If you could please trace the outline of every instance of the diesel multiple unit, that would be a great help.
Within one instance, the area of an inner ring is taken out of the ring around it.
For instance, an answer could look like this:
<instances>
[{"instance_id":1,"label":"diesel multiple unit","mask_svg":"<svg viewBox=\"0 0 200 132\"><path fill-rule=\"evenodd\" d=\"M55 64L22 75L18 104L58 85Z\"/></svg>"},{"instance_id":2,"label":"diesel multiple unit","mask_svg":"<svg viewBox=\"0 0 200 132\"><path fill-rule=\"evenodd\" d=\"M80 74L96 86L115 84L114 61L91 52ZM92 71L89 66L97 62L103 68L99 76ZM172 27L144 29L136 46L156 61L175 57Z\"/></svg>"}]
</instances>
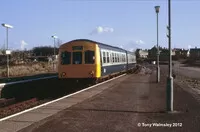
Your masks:
<instances>
[{"instance_id":1,"label":"diesel multiple unit","mask_svg":"<svg viewBox=\"0 0 200 132\"><path fill-rule=\"evenodd\" d=\"M78 40L73 40L69 42L62 44L59 49L59 55L58 70L59 78L62 79L91 79L96 80L101 79L108 76L122 72L126 72L126 71L135 67L136 61L136 57L134 53L132 52L127 51L121 48L116 47L101 43L86 39L76 39Z\"/></svg>"}]
</instances>

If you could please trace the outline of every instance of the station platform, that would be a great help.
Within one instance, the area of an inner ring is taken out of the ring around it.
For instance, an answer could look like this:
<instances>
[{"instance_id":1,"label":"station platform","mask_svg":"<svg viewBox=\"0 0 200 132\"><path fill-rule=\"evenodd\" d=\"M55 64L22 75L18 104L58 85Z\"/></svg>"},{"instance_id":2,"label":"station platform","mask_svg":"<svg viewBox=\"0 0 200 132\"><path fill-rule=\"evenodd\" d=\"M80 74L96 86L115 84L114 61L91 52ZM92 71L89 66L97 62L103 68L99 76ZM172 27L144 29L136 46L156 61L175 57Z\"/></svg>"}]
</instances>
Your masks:
<instances>
[{"instance_id":1,"label":"station platform","mask_svg":"<svg viewBox=\"0 0 200 132\"><path fill-rule=\"evenodd\" d=\"M175 112L171 113L166 112L166 76L161 73L161 82L156 84L156 73L154 70L151 74L144 75L136 74L130 74L122 76L121 77L106 83L95 87L58 101L20 115L8 119L0 122L0 132L11 132L15 131L24 132L93 132L113 132L117 131L122 132L147 132L151 131L156 132L180 131L181 132L185 131L198 132L200 131L200 104L194 97L178 85L174 83L174 108Z\"/></svg>"}]
</instances>

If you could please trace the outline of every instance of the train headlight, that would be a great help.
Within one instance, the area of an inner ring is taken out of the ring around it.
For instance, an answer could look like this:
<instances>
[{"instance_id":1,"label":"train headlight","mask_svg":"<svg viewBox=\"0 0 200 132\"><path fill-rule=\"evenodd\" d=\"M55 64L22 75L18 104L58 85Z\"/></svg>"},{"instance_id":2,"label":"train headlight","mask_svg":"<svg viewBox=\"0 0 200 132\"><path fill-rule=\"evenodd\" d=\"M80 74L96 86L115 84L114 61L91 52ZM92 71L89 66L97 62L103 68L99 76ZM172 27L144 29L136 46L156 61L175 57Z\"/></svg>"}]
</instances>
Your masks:
<instances>
[{"instance_id":1,"label":"train headlight","mask_svg":"<svg viewBox=\"0 0 200 132\"><path fill-rule=\"evenodd\" d=\"M91 76L92 78L94 75L94 71L90 71L89 73Z\"/></svg>"},{"instance_id":2,"label":"train headlight","mask_svg":"<svg viewBox=\"0 0 200 132\"><path fill-rule=\"evenodd\" d=\"M61 74L61 77L65 77L66 75L65 71L64 73L63 71Z\"/></svg>"}]
</instances>

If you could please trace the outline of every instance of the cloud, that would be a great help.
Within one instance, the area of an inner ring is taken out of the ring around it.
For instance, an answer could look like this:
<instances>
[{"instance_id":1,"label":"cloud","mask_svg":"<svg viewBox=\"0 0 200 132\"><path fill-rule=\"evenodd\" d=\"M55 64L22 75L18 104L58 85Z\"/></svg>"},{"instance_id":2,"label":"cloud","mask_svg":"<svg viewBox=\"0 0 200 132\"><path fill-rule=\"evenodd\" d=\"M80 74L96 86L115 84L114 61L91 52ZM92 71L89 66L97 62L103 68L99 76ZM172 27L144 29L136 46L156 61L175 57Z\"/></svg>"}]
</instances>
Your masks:
<instances>
[{"instance_id":1,"label":"cloud","mask_svg":"<svg viewBox=\"0 0 200 132\"><path fill-rule=\"evenodd\" d=\"M188 45L188 49L192 48L191 47L191 45Z\"/></svg>"},{"instance_id":2,"label":"cloud","mask_svg":"<svg viewBox=\"0 0 200 132\"><path fill-rule=\"evenodd\" d=\"M110 33L111 33L115 30L113 28L107 27L105 27L99 26L95 28L90 34L91 35L98 34L107 33L105 32Z\"/></svg>"},{"instance_id":3,"label":"cloud","mask_svg":"<svg viewBox=\"0 0 200 132\"><path fill-rule=\"evenodd\" d=\"M141 40L136 40L135 43L138 44L145 44L145 42Z\"/></svg>"},{"instance_id":4,"label":"cloud","mask_svg":"<svg viewBox=\"0 0 200 132\"><path fill-rule=\"evenodd\" d=\"M21 40L21 50L24 50L25 45L29 45L23 40Z\"/></svg>"},{"instance_id":5,"label":"cloud","mask_svg":"<svg viewBox=\"0 0 200 132\"><path fill-rule=\"evenodd\" d=\"M137 50L134 48L130 48L129 51L133 52L133 51Z\"/></svg>"},{"instance_id":6,"label":"cloud","mask_svg":"<svg viewBox=\"0 0 200 132\"><path fill-rule=\"evenodd\" d=\"M137 49L139 48L139 49L143 47L145 43L144 41L140 39L141 40L133 40L127 41L127 42L124 46L125 49L133 52Z\"/></svg>"}]
</instances>

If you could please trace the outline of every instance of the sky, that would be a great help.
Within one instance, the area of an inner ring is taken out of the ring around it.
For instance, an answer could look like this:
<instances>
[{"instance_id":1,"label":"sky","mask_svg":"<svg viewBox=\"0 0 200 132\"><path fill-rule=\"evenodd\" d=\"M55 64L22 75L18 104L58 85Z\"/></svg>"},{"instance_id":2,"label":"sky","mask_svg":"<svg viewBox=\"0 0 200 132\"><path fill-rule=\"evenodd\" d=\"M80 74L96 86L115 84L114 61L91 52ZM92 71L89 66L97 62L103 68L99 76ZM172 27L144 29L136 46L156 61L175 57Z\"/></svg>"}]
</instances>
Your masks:
<instances>
[{"instance_id":1,"label":"sky","mask_svg":"<svg viewBox=\"0 0 200 132\"><path fill-rule=\"evenodd\" d=\"M157 44L156 14L154 6L160 6L160 11L158 15L159 23L159 45L163 47L168 47L168 38L166 38L168 21L168 0L1 0L0 9L0 24L5 23L12 25L15 28L9 29L9 49L13 50L20 49L18 50L30 49L37 46L53 46L53 40L52 35L56 35L64 43L76 39L89 39L103 43L123 48L129 50L133 50L137 48L148 49ZM200 47L200 7L199 9L200 1L198 0L171 0L171 22L172 48L183 48L187 49L189 48ZM0 49L4 48L6 41L6 28L0 25Z\"/></svg>"}]
</instances>

